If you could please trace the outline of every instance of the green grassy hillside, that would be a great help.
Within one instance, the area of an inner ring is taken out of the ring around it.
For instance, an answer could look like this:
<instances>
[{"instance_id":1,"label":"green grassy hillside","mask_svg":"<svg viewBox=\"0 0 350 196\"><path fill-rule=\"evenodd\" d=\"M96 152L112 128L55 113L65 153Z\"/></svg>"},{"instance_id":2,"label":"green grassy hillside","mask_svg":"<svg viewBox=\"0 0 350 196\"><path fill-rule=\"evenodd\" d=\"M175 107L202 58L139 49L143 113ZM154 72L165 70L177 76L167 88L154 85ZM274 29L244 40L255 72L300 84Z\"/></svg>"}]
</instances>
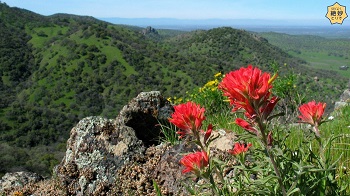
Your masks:
<instances>
[{"instance_id":1,"label":"green grassy hillside","mask_svg":"<svg viewBox=\"0 0 350 196\"><path fill-rule=\"evenodd\" d=\"M291 35L276 33L270 33L260 33L260 35L265 38L272 44L282 49L287 52L291 55L303 59L307 62L305 66L315 69L320 69L326 71L334 71L341 75L345 77L350 78L350 69L344 70L339 69L340 66L350 66L350 60L349 62L350 54L350 39L329 39L317 36L305 35Z\"/></svg>"},{"instance_id":2,"label":"green grassy hillside","mask_svg":"<svg viewBox=\"0 0 350 196\"><path fill-rule=\"evenodd\" d=\"M142 28L114 25L88 17L60 14L49 16L42 16L26 10L11 8L4 4L0 4L0 149L0 174L9 171L26 169L50 176L50 169L61 159L70 130L79 120L87 116L100 115L110 118L115 118L121 108L132 98L142 91L159 90L166 96L184 96L185 92L204 84L217 72L226 72L248 64L253 64L265 70L272 71L271 64L275 62L280 65L287 64L281 68L281 76L291 67L299 74L298 89L309 89L306 99L318 99L330 102L338 98L346 83L341 76L334 77L335 72L326 73L301 66L304 61L293 57L275 46L268 43L266 39L246 31L229 28L219 28L206 31L185 32L162 30L153 35L142 35ZM314 76L321 78L318 82L313 81Z\"/></svg>"}]
</instances>

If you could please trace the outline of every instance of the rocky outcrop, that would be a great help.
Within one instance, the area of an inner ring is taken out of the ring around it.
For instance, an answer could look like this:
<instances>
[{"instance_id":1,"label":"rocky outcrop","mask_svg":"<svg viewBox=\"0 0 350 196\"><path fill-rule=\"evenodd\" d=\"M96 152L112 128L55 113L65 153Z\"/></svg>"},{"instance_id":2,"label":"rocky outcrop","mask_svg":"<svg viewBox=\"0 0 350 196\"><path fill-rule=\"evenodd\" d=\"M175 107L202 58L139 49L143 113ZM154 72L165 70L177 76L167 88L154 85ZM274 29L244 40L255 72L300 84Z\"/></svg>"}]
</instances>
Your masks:
<instances>
[{"instance_id":1,"label":"rocky outcrop","mask_svg":"<svg viewBox=\"0 0 350 196\"><path fill-rule=\"evenodd\" d=\"M115 174L117 170L137 157L143 154L147 146L157 144L160 134L160 127L156 126L160 121L168 118L172 112L172 108L168 101L165 100L158 91L141 93L126 105L115 120L106 119L101 117L88 117L83 119L71 130L70 137L67 142L67 148L65 157L62 161L56 168L54 172L59 179L67 188L68 194L81 195L103 195L110 191L115 185Z\"/></svg>"},{"instance_id":2,"label":"rocky outcrop","mask_svg":"<svg viewBox=\"0 0 350 196\"><path fill-rule=\"evenodd\" d=\"M150 26L147 27L140 32L144 35L150 34L154 34L158 35L158 34L157 30L153 28Z\"/></svg>"}]
</instances>

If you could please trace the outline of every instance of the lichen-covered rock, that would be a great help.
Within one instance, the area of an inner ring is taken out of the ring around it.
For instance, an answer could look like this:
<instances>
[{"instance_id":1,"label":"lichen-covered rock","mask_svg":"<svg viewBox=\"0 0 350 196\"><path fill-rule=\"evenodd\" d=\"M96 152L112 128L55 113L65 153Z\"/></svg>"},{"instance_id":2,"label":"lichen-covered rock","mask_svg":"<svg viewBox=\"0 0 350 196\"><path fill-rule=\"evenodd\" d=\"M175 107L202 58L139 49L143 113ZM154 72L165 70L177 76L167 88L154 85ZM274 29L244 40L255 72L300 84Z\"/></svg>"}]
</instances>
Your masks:
<instances>
[{"instance_id":1,"label":"lichen-covered rock","mask_svg":"<svg viewBox=\"0 0 350 196\"><path fill-rule=\"evenodd\" d=\"M67 142L67 148L65 156L60 164L55 168L54 172L63 185L67 190L67 194L78 195L106 195L115 185L115 177L116 171L124 165L134 160L139 156L144 156L145 148L151 145L159 142L160 130L159 121L164 121L168 119L173 111L173 109L169 102L161 96L160 92L156 91L140 93L137 97L131 100L122 110L115 120L106 119L101 117L88 117L83 119L71 130L70 137Z\"/></svg>"},{"instance_id":2,"label":"lichen-covered rock","mask_svg":"<svg viewBox=\"0 0 350 196\"><path fill-rule=\"evenodd\" d=\"M0 191L0 195L11 195L15 196L16 195L18 196L23 195L28 196L26 195L37 196L49 195L52 196L63 196L68 195L65 187L61 185L61 183L55 178L51 178L53 179L46 179L41 181L35 182L30 182L26 184L22 187L23 186L13 186L9 189L3 192Z\"/></svg>"},{"instance_id":3,"label":"lichen-covered rock","mask_svg":"<svg viewBox=\"0 0 350 196\"><path fill-rule=\"evenodd\" d=\"M155 126L162 122L168 122L168 119L174 111L172 105L163 97L159 91L153 91L149 92L142 92L135 98L130 101L128 105L124 106L120 113L116 119L116 126L124 125L130 127L134 129L137 137L147 146L150 146L154 144L158 144L158 140L161 133L160 126Z\"/></svg>"},{"instance_id":4,"label":"lichen-covered rock","mask_svg":"<svg viewBox=\"0 0 350 196\"><path fill-rule=\"evenodd\" d=\"M125 165L118 170L116 177L117 181L116 185L110 195L157 195L153 185L154 181L158 185L163 195L187 195L189 194L182 184L187 176L182 174L183 167L179 162L183 155L182 153L191 152L199 148L195 145L186 145L183 143L178 145L172 146L168 144L163 144L156 146L151 146L146 150L145 154L135 157L135 160Z\"/></svg>"},{"instance_id":5,"label":"lichen-covered rock","mask_svg":"<svg viewBox=\"0 0 350 196\"><path fill-rule=\"evenodd\" d=\"M141 154L144 150L142 143L136 136L134 131L131 127L123 126L115 127L114 121L100 117L88 117L83 119L71 130L70 137L67 142L67 148L65 157L55 170L56 175L67 188L68 194L79 195L100 195L109 190L114 185L115 179L115 171L136 154Z\"/></svg>"},{"instance_id":6,"label":"lichen-covered rock","mask_svg":"<svg viewBox=\"0 0 350 196\"><path fill-rule=\"evenodd\" d=\"M185 186L183 185L194 186L199 184L203 184L203 182L198 181L197 177L192 173L183 174L182 171L185 168L180 164L180 160L185 154L194 152L199 150L199 147L193 143L188 143L182 142L176 145L163 144L156 146L151 146L146 150L145 154L135 157L135 160L123 166L117 171L116 179L116 185L111 192L111 195L157 195L156 191L152 185L156 182L162 194L163 195L190 195ZM227 164L223 171L223 176L232 175L232 168L236 163L232 155L225 150L221 150L213 146L210 151L211 156L222 160ZM211 195L209 193L202 195Z\"/></svg>"},{"instance_id":7,"label":"lichen-covered rock","mask_svg":"<svg viewBox=\"0 0 350 196\"><path fill-rule=\"evenodd\" d=\"M180 160L184 154L193 152L199 150L197 145L192 144L188 145L184 143L180 143L179 145L171 146L167 147L167 148L161 156L159 161L154 169L151 173L151 178L155 180L158 183L163 195L189 195L189 194L183 184L189 184L185 182L188 175L181 174L184 167L180 164Z\"/></svg>"},{"instance_id":8,"label":"lichen-covered rock","mask_svg":"<svg viewBox=\"0 0 350 196\"><path fill-rule=\"evenodd\" d=\"M17 187L18 188L24 187L27 184L31 183L35 183L39 181L43 180L43 177L35 173L29 172L14 172L12 173L6 173L2 178L0 181L0 193L4 192L8 192L7 191Z\"/></svg>"}]
</instances>

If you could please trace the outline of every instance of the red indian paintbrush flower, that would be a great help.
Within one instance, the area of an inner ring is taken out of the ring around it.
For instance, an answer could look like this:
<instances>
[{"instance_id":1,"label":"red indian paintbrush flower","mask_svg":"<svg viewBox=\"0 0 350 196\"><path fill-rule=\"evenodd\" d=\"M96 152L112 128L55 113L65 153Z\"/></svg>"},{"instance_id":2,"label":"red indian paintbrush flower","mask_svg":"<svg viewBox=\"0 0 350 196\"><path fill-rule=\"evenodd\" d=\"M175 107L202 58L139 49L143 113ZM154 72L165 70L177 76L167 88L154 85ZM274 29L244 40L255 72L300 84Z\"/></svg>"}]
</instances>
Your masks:
<instances>
[{"instance_id":1,"label":"red indian paintbrush flower","mask_svg":"<svg viewBox=\"0 0 350 196\"><path fill-rule=\"evenodd\" d=\"M320 124L322 120L322 116L324 112L326 105L326 103L321 103L323 102L316 103L315 101L311 101L311 102L304 104L299 107L299 110L301 114L299 117L300 118L302 123L307 123L313 126L318 125Z\"/></svg>"},{"instance_id":2,"label":"red indian paintbrush flower","mask_svg":"<svg viewBox=\"0 0 350 196\"><path fill-rule=\"evenodd\" d=\"M242 144L238 142L237 141L234 145L234 148L233 149L228 151L230 154L235 155L236 155L247 152L248 150L252 145L251 143L247 144Z\"/></svg>"},{"instance_id":3,"label":"red indian paintbrush flower","mask_svg":"<svg viewBox=\"0 0 350 196\"><path fill-rule=\"evenodd\" d=\"M199 175L201 169L202 169L208 165L209 163L209 159L207 153L204 151L199 151L201 152L197 152L186 155L180 160L180 163L186 167L182 172L182 173L193 172L197 175Z\"/></svg>"},{"instance_id":4,"label":"red indian paintbrush flower","mask_svg":"<svg viewBox=\"0 0 350 196\"><path fill-rule=\"evenodd\" d=\"M299 109L299 110L301 114L299 117L301 120L300 122L302 123L306 123L312 125L314 129L314 131L317 137L320 137L320 134L317 127L323 123L322 118L326 105L326 103L319 102L317 103L314 101L310 101L312 102L309 102L300 106Z\"/></svg>"},{"instance_id":5,"label":"red indian paintbrush flower","mask_svg":"<svg viewBox=\"0 0 350 196\"><path fill-rule=\"evenodd\" d=\"M233 71L225 75L222 81L219 85L219 89L223 91L225 96L227 96L230 100L231 105L235 105L234 111L242 108L246 110L250 115L254 115L256 107L260 106L262 101L267 100L270 96L271 93L270 90L272 87L271 83L275 79L277 75L271 78L269 73L262 73L261 69L255 68L249 64L247 68L240 68L239 70Z\"/></svg>"},{"instance_id":6,"label":"red indian paintbrush flower","mask_svg":"<svg viewBox=\"0 0 350 196\"><path fill-rule=\"evenodd\" d=\"M211 124L209 124L206 132L202 131L204 134L204 143L208 143L207 142L211 135L213 129L213 125Z\"/></svg>"},{"instance_id":7,"label":"red indian paintbrush flower","mask_svg":"<svg viewBox=\"0 0 350 196\"><path fill-rule=\"evenodd\" d=\"M177 133L180 134L180 137L184 137L186 135L191 134L191 130L193 132L199 131L202 125L202 123L205 119L204 112L205 112L205 108L201 108L199 104L198 105L192 102L186 102L188 103L180 104L174 107L175 111L172 115L172 117L168 120L177 127L182 130Z\"/></svg>"},{"instance_id":8,"label":"red indian paintbrush flower","mask_svg":"<svg viewBox=\"0 0 350 196\"><path fill-rule=\"evenodd\" d=\"M241 109L245 110L245 116L250 120L248 122L240 118L236 119L236 124L240 126L249 132L256 135L260 134L256 127L262 127L260 123L264 123L269 120L269 117L273 110L279 100L279 98L275 96L271 96L272 82L277 77L276 73L272 78L269 73L263 73L260 69L256 68L249 64L247 68L241 68L238 70L226 74L219 86L219 87L229 99L230 100L230 104L234 106L233 112L234 111ZM261 134L265 135L264 130L260 130ZM255 125L260 124L259 126Z\"/></svg>"}]
</instances>

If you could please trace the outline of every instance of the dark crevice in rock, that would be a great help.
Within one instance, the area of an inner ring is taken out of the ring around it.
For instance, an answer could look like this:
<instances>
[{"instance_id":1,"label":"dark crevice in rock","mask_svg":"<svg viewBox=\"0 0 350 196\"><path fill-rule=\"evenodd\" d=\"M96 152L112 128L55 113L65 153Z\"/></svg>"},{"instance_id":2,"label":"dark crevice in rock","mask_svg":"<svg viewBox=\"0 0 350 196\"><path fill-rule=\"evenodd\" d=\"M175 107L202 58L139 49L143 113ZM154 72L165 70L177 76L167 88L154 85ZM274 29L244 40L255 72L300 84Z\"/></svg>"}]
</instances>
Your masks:
<instances>
[{"instance_id":1,"label":"dark crevice in rock","mask_svg":"<svg viewBox=\"0 0 350 196\"><path fill-rule=\"evenodd\" d=\"M144 92L140 93L137 97L133 99L125 106L123 108L116 120L117 126L124 125L132 128L135 132L137 138L141 140L146 147L159 144L160 137L162 137L161 128L162 127L158 126L160 122L164 123L168 123L168 119L173 112L173 108L171 104L163 97L159 91L153 91L149 92Z\"/></svg>"},{"instance_id":2,"label":"dark crevice in rock","mask_svg":"<svg viewBox=\"0 0 350 196\"><path fill-rule=\"evenodd\" d=\"M126 126L128 126L134 129L137 137L138 138L143 141L144 145L147 147L154 145L158 145L159 143L159 138L161 133L160 126L156 126L158 125L158 120L152 116L148 114L142 113L141 114L137 113L139 114L134 114L132 119L131 120L127 122Z\"/></svg>"}]
</instances>

